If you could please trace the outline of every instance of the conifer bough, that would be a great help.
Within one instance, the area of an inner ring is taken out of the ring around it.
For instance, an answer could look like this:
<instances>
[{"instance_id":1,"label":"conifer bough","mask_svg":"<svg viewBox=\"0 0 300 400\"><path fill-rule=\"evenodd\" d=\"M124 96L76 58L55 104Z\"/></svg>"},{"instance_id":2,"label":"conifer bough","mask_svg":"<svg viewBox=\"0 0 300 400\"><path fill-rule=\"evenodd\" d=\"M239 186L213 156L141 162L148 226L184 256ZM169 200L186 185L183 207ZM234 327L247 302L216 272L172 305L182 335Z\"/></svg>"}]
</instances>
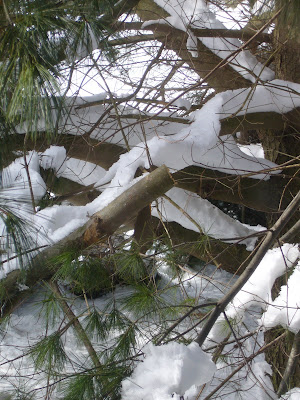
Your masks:
<instances>
[{"instance_id":1,"label":"conifer bough","mask_svg":"<svg viewBox=\"0 0 300 400\"><path fill-rule=\"evenodd\" d=\"M84 225L59 242L54 245L49 247L40 253L32 260L32 264L26 274L25 283L29 288L41 280L50 278L54 272L53 268L49 269L49 259L58 255L66 248L74 247L84 249L93 244L105 240L121 226L135 216L142 209L161 196L174 186L174 182L168 169L164 164L126 190L102 210L98 212ZM21 277L21 270L13 270L1 283L1 298L7 302L10 301L19 293L18 283Z\"/></svg>"}]
</instances>

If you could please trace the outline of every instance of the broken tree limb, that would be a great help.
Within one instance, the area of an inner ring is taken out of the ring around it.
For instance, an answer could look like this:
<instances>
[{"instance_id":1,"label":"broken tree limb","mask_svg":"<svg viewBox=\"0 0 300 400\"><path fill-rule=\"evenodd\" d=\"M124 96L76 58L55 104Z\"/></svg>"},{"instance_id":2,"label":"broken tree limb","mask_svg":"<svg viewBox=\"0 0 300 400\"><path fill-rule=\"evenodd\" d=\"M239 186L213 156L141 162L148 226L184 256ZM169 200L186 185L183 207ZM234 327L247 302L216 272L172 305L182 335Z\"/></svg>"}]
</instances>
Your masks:
<instances>
[{"instance_id":1,"label":"broken tree limb","mask_svg":"<svg viewBox=\"0 0 300 400\"><path fill-rule=\"evenodd\" d=\"M55 271L49 268L49 259L58 255L66 248L74 247L84 249L90 245L97 242L103 241L122 225L132 218L136 216L139 211L166 192L174 186L174 181L171 176L167 167L163 165L159 168L144 177L124 192L99 212L93 215L91 219L84 225L60 241L48 247L33 258L31 267L26 271L26 275L22 282L30 288L35 285L38 281L45 279L49 279ZM22 271L15 270L7 274L6 278L1 281L1 301L8 303L19 294L19 283L22 277Z\"/></svg>"},{"instance_id":2,"label":"broken tree limb","mask_svg":"<svg viewBox=\"0 0 300 400\"><path fill-rule=\"evenodd\" d=\"M131 187L123 193L102 210L94 215L87 227L83 236L83 240L86 245L90 245L96 242L104 236L110 236L115 230L135 216L136 216L139 211L173 187L175 183L168 169L163 165L149 174L140 181Z\"/></svg>"}]
</instances>

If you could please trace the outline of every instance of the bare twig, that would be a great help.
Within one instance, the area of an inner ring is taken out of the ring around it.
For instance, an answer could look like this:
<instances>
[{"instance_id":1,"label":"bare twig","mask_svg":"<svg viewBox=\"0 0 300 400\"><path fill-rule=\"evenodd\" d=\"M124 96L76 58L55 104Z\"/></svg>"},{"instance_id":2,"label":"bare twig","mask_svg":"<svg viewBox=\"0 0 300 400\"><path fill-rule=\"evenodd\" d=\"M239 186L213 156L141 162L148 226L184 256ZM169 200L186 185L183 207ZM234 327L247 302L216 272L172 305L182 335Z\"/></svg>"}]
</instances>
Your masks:
<instances>
[{"instance_id":1,"label":"bare twig","mask_svg":"<svg viewBox=\"0 0 300 400\"><path fill-rule=\"evenodd\" d=\"M226 307L233 299L252 275L267 252L272 246L282 230L297 210L300 204L300 191L298 193L278 220L268 232L267 232L265 237L258 247L251 261L242 274L232 287L231 289L216 306L214 310L211 313L206 323L197 338L196 341L201 347L213 326L218 318L224 311Z\"/></svg>"},{"instance_id":2,"label":"bare twig","mask_svg":"<svg viewBox=\"0 0 300 400\"><path fill-rule=\"evenodd\" d=\"M286 336L286 332L284 332L284 333L275 339L271 342L261 348L255 353L245 359L240 365L240 366L235 369L232 373L228 375L226 379L225 379L207 396L202 400L207 400L211 398L216 393L237 373L248 363L251 361L260 354L264 352L269 347L281 339L285 336Z\"/></svg>"}]
</instances>

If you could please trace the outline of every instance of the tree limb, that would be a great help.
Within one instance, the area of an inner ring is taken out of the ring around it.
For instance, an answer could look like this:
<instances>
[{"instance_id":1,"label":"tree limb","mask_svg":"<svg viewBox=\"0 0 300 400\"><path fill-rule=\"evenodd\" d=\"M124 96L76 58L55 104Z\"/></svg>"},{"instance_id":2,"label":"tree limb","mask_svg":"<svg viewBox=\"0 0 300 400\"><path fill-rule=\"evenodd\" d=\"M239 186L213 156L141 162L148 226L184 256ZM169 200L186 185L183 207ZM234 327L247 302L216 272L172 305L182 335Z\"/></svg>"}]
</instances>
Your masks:
<instances>
[{"instance_id":1,"label":"tree limb","mask_svg":"<svg viewBox=\"0 0 300 400\"><path fill-rule=\"evenodd\" d=\"M182 170L172 174L173 178L176 182L177 187L196 193L204 198L224 201L237 204L241 204L253 209L266 212L276 212L280 208L287 206L287 203L281 204L281 193L287 182L285 176L276 175L267 181L259 181L254 179L233 175L223 173L198 166L189 166ZM100 143L94 139L85 140L80 136L65 135L61 134L53 144L65 147L68 157L75 158L98 165L107 170L126 150L122 147L115 144L105 143ZM42 135L35 142L29 141L27 143L28 149L34 149L37 151L44 151L50 146ZM14 143L14 150L22 149L24 135L16 135ZM16 157L13 152L11 161ZM287 195L285 201L289 202Z\"/></svg>"},{"instance_id":2,"label":"tree limb","mask_svg":"<svg viewBox=\"0 0 300 400\"><path fill-rule=\"evenodd\" d=\"M195 28L188 26L187 29L189 29L192 33L198 37L211 37L232 38L236 38L245 41L251 39L254 35L256 33L255 30L245 29L232 29L200 28ZM150 27L146 26L144 27L142 22L128 22L124 22L119 24L116 28L118 30L129 30L148 31ZM263 32L256 36L256 40L261 42L265 42L269 43L271 41L272 35ZM162 24L157 23L155 25L158 32Z\"/></svg>"},{"instance_id":3,"label":"tree limb","mask_svg":"<svg viewBox=\"0 0 300 400\"><path fill-rule=\"evenodd\" d=\"M73 247L83 249L94 243L107 239L115 230L135 216L143 208L159 197L174 186L174 182L168 170L164 165L143 178L124 192L99 212L95 213L93 217L83 226L78 229L59 242L51 245L33 258L31 267L26 272L25 283L28 287L32 287L36 282L42 279L49 279L53 274L55 270L49 268L49 260L62 252L67 247ZM23 271L15 270L7 274L5 279L1 281L1 294L2 300L10 301L19 293L18 283L21 279Z\"/></svg>"}]
</instances>

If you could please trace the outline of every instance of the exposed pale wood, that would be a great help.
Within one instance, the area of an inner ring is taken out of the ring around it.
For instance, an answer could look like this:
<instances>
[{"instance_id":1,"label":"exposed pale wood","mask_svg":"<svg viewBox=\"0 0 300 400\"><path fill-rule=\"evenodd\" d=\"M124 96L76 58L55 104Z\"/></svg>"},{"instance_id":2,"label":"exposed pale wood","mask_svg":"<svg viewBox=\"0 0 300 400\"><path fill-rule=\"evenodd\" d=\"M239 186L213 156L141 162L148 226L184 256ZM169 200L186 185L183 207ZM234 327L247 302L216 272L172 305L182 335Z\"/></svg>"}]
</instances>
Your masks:
<instances>
[{"instance_id":1,"label":"exposed pale wood","mask_svg":"<svg viewBox=\"0 0 300 400\"><path fill-rule=\"evenodd\" d=\"M166 166L162 166L146 176L125 191L107 206L97 213L84 225L76 230L56 244L51 245L33 258L31 268L27 271L24 283L30 288L42 279L48 279L54 274L54 269L49 267L49 261L53 257L58 255L67 247L71 247L83 249L96 242L107 239L114 231L133 217L142 209L174 186L174 182ZM10 302L19 292L18 283L22 276L21 270L15 270L8 274L6 278L1 281L1 299Z\"/></svg>"}]
</instances>

